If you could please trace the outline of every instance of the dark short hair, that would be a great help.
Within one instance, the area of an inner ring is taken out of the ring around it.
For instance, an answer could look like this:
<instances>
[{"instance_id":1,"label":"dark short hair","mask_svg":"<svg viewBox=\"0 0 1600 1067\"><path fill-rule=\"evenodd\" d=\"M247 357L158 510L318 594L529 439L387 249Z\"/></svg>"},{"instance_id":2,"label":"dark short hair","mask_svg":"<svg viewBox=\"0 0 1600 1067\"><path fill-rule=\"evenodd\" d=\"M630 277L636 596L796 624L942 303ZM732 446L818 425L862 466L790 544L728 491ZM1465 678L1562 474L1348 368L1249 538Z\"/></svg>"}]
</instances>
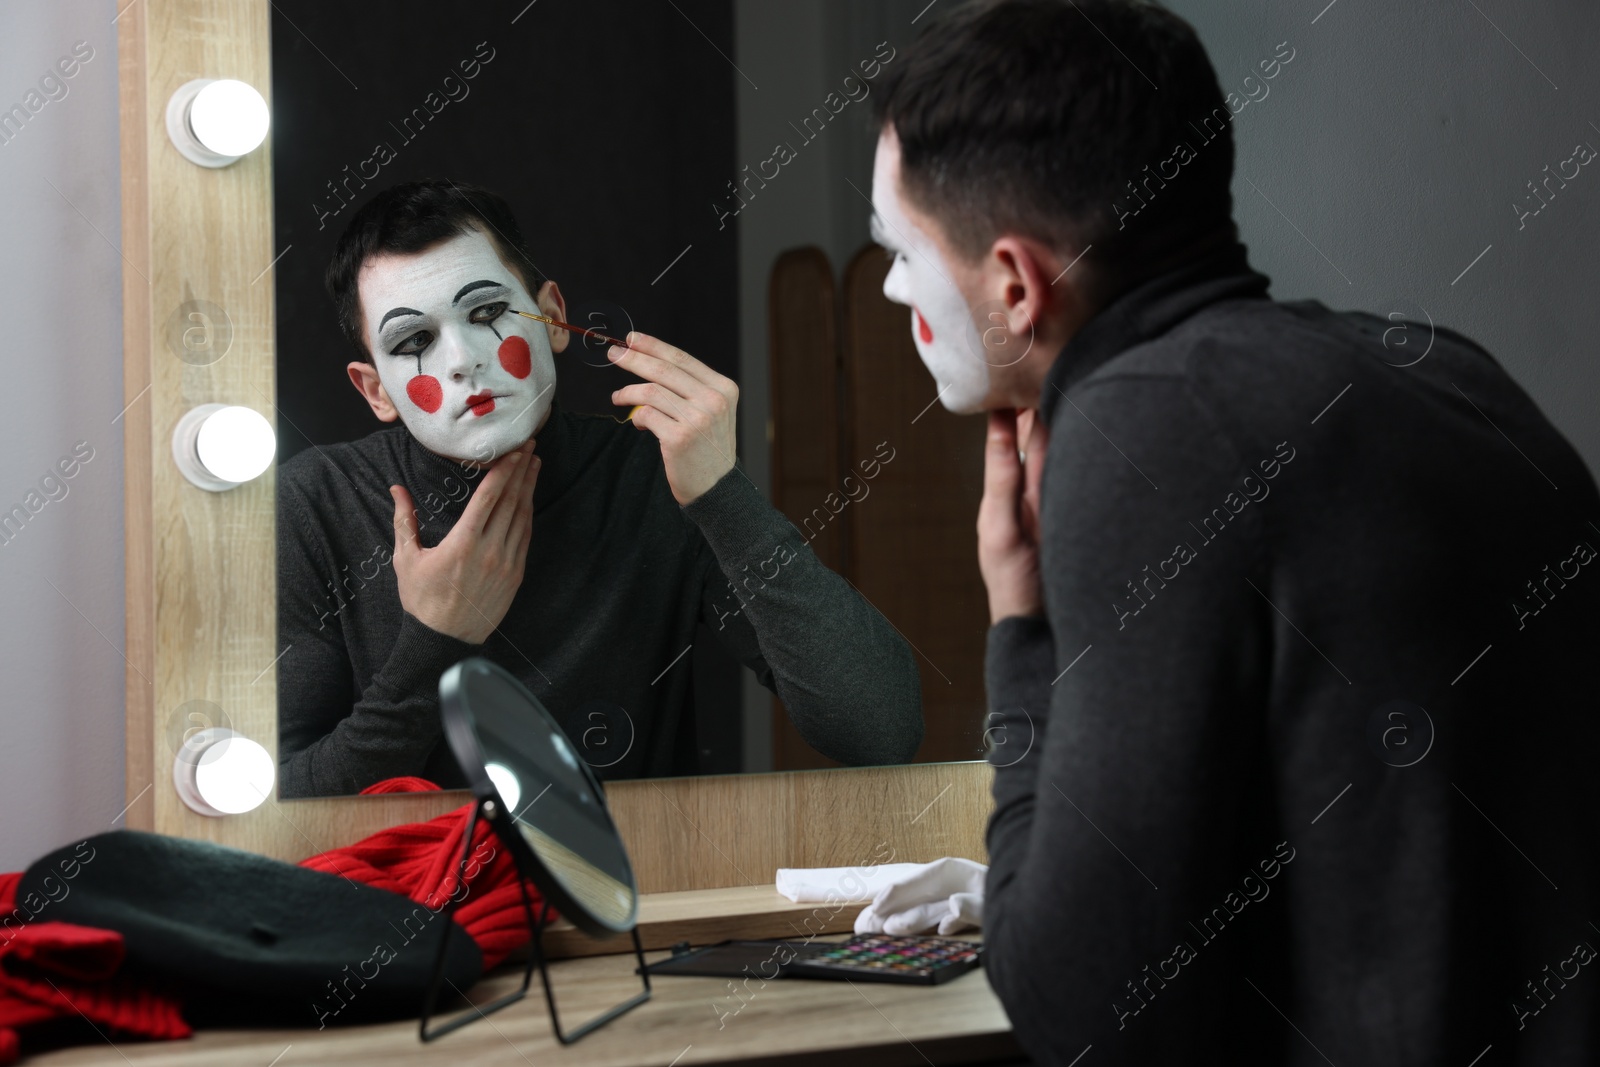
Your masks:
<instances>
[{"instance_id":1,"label":"dark short hair","mask_svg":"<svg viewBox=\"0 0 1600 1067\"><path fill-rule=\"evenodd\" d=\"M1063 251L1094 246L1085 262L1105 288L1115 290L1225 233L1234 237L1230 188L1234 159L1231 120L1216 74L1192 26L1150 0L975 0L934 20L889 70L877 103L879 121L894 128L901 151L901 183L908 200L939 221L955 248L970 259L980 256L1006 232L1031 236ZM1191 146L1195 156L1169 181L1154 173L1181 143Z\"/></svg>"},{"instance_id":2,"label":"dark short hair","mask_svg":"<svg viewBox=\"0 0 1600 1067\"><path fill-rule=\"evenodd\" d=\"M359 271L370 257L387 253L410 254L474 229L484 233L531 294L536 294L546 279L534 263L511 208L500 196L481 188L443 178L399 184L378 193L352 217L337 243L325 273L325 286L335 305L340 329L369 363L373 359L365 341L359 292Z\"/></svg>"}]
</instances>

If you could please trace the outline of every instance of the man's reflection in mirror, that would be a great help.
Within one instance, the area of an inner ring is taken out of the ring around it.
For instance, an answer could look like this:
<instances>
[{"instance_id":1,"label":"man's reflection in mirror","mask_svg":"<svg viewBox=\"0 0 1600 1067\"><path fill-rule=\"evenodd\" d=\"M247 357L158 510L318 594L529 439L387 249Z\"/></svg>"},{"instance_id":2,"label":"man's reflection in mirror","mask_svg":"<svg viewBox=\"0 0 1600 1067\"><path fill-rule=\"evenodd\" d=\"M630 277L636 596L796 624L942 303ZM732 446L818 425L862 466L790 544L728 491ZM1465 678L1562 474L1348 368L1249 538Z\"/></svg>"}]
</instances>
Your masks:
<instances>
[{"instance_id":1,"label":"man's reflection in mirror","mask_svg":"<svg viewBox=\"0 0 1600 1067\"><path fill-rule=\"evenodd\" d=\"M799 733L822 754L851 765L910 761L923 738L918 671L907 642L847 581L819 563L803 536L765 499L735 462L738 386L688 353L637 331L607 355L642 381L619 386L612 403L632 410L630 420L571 412L556 399L557 369L571 336L526 314L565 321L564 294L536 266L509 205L490 192L445 180L398 185L376 195L348 223L325 274L339 325L356 356L345 370L382 426L358 440L305 449L278 471L279 697L281 794L286 797L350 794L391 778L414 777L447 788L464 784L440 729L437 684L444 669L467 656L483 655L512 672L541 699L574 740L594 736L593 708L614 709L590 764L607 779L692 773L698 769L691 648L698 623L781 698Z\"/></svg>"}]
</instances>

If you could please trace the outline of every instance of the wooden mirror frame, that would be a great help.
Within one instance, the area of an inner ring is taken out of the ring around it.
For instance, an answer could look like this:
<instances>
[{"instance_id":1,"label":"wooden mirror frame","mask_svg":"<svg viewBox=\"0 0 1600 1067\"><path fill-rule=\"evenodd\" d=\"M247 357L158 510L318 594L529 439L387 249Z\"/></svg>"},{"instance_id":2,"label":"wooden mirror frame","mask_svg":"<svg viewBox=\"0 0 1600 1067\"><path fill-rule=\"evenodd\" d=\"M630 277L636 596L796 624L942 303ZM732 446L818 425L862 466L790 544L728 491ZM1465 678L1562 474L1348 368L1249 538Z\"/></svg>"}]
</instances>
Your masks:
<instances>
[{"instance_id":1,"label":"wooden mirror frame","mask_svg":"<svg viewBox=\"0 0 1600 1067\"><path fill-rule=\"evenodd\" d=\"M220 494L191 486L172 461L171 434L181 415L199 404L218 402L250 406L276 424L273 264L291 249L274 249L272 161L270 141L228 168L208 169L183 159L167 137L164 110L174 89L197 77L229 77L247 81L271 100L271 0L137 0L118 15L122 187L127 684L126 786L128 827L216 842L291 861L344 845L391 825L432 818L466 803L464 792L280 801L274 796L248 814L211 819L185 807L173 786L171 765L185 730L198 725L229 725L277 754L275 559L274 472ZM977 762L612 782L607 795L645 893L768 883L778 866L834 866L957 855L982 860L991 776L988 764ZM210 321L187 318L198 300L223 310ZM219 359L206 361L222 344L223 322L232 336Z\"/></svg>"}]
</instances>

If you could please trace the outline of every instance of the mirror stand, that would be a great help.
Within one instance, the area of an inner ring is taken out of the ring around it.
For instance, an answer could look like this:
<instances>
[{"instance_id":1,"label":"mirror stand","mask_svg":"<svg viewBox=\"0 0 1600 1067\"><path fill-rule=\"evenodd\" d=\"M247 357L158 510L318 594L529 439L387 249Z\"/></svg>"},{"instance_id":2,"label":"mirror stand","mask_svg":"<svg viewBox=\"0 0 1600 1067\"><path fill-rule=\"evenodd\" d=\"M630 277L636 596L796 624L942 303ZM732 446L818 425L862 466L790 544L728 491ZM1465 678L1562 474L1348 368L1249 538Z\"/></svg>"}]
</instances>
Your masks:
<instances>
[{"instance_id":1,"label":"mirror stand","mask_svg":"<svg viewBox=\"0 0 1600 1067\"><path fill-rule=\"evenodd\" d=\"M630 932L644 989L632 997L584 1023L569 1034L562 1030L542 945L542 933L548 902L541 902L540 923L532 939L533 955L538 965L554 1032L559 1041L564 1045L569 1045L596 1029L650 999L652 994L649 975L643 955L640 937L636 925ZM525 976L524 991L528 984Z\"/></svg>"},{"instance_id":2,"label":"mirror stand","mask_svg":"<svg viewBox=\"0 0 1600 1067\"><path fill-rule=\"evenodd\" d=\"M554 1033L562 1045L569 1045L651 998L651 988L637 925L630 931L643 987L641 992L584 1023L569 1033L562 1029L542 942L549 911L548 901L542 901L538 917L534 917L525 875L518 869L518 880L533 949L519 988L486 1005L474 1005L447 1022L429 1029L444 978L445 957L453 914L459 902L453 890L443 912L445 919L421 1015L419 1034L422 1042L427 1043L523 999L529 988L534 967L538 966ZM456 885L464 884L468 862L478 821L486 806L495 803L489 798L479 798L472 808L464 834L463 847L456 869ZM485 817L491 832L500 836L493 819ZM465 999L465 993L456 987L455 992Z\"/></svg>"}]
</instances>

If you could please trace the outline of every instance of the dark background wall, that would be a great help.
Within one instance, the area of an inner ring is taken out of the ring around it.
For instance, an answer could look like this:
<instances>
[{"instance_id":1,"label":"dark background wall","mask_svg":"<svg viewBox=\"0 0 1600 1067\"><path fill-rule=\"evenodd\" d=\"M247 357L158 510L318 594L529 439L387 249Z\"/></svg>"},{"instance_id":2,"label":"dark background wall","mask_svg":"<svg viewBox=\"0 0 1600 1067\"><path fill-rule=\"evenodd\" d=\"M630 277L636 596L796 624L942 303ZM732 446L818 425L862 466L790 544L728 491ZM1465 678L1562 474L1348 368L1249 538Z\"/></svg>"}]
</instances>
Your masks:
<instances>
[{"instance_id":1,"label":"dark background wall","mask_svg":"<svg viewBox=\"0 0 1600 1067\"><path fill-rule=\"evenodd\" d=\"M560 284L572 315L619 306L638 328L676 344L737 379L737 241L733 224L720 231L707 205L734 175L734 70L717 52L732 53L732 0L676 0L672 3L597 4L584 0L403 0L377 5L304 0L275 0L273 15L273 122L277 311L280 462L310 444L352 439L379 427L344 373L352 354L339 335L321 277L339 232L358 208L378 190L402 181L436 176L486 186L510 201L542 271ZM572 347L558 361L558 398L579 411L610 411L609 393L628 379L595 351L576 358ZM477 63L476 78L464 79L460 62Z\"/></svg>"},{"instance_id":2,"label":"dark background wall","mask_svg":"<svg viewBox=\"0 0 1600 1067\"><path fill-rule=\"evenodd\" d=\"M598 4L585 0L404 0L377 5L305 0L274 0L272 26L276 282L280 462L311 445L354 439L380 427L347 379L345 366L355 355L342 339L321 281L342 227L375 192L399 182L437 176L487 187L509 200L541 271L561 286L572 322L619 332L635 327L680 346L720 372L739 380L737 230L731 220L722 228L708 206L734 177L735 117L732 0L684 0ZM740 668L703 629L693 651L700 771L714 773L741 769ZM577 411L610 412L610 391L634 379L575 343L558 360L557 398Z\"/></svg>"}]
</instances>

